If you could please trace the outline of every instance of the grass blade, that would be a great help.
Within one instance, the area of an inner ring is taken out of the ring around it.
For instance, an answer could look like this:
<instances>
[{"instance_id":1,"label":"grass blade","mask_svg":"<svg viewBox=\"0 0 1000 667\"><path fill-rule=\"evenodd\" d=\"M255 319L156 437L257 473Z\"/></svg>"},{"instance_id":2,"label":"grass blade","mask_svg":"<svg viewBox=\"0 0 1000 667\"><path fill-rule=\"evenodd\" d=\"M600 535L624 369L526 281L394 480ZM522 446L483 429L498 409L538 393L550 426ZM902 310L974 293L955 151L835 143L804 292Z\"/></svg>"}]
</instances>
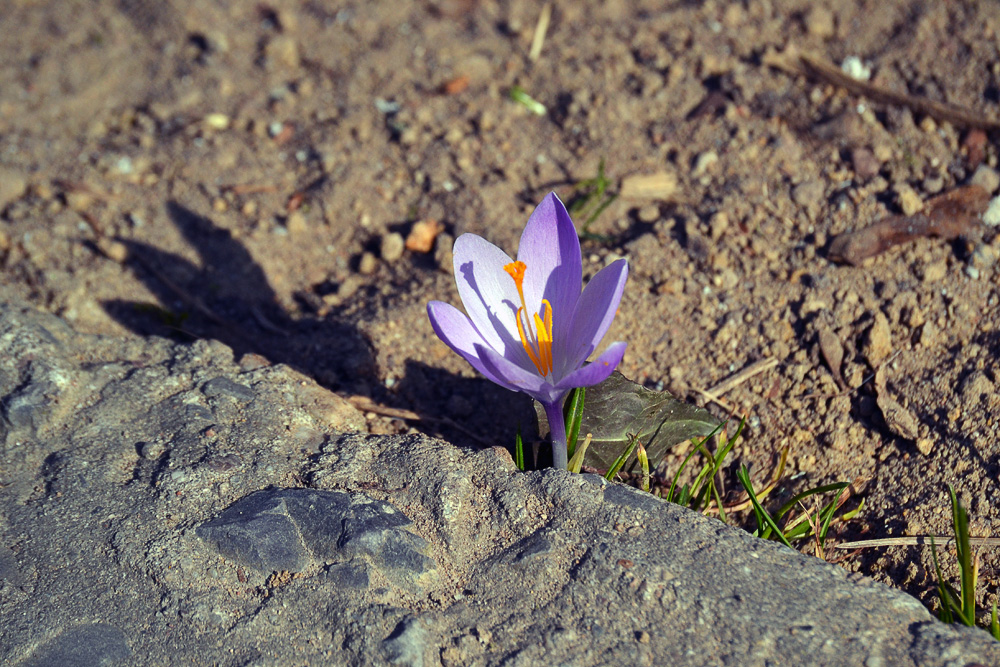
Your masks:
<instances>
[{"instance_id":1,"label":"grass blade","mask_svg":"<svg viewBox=\"0 0 1000 667\"><path fill-rule=\"evenodd\" d=\"M953 520L956 536L956 547L960 572L960 583L961 605L959 610L964 624L971 626L975 625L975 606L976 568L973 564L968 531L968 514L958 499L953 487L949 486L949 491L951 499L953 512Z\"/></svg>"},{"instance_id":2,"label":"grass blade","mask_svg":"<svg viewBox=\"0 0 1000 667\"><path fill-rule=\"evenodd\" d=\"M515 442L515 463L517 468L522 471L525 471L524 450L523 440L522 438L520 426L519 426L516 433Z\"/></svg>"},{"instance_id":3,"label":"grass blade","mask_svg":"<svg viewBox=\"0 0 1000 667\"><path fill-rule=\"evenodd\" d=\"M568 468L570 472L577 473L581 471L583 461L592 439L592 434L588 433L568 463Z\"/></svg>"},{"instance_id":4,"label":"grass blade","mask_svg":"<svg viewBox=\"0 0 1000 667\"><path fill-rule=\"evenodd\" d=\"M629 442L622 454L617 458L604 476L608 481L612 481L617 474L634 451L638 442L638 437L630 434L630 438Z\"/></svg>"},{"instance_id":5,"label":"grass blade","mask_svg":"<svg viewBox=\"0 0 1000 667\"><path fill-rule=\"evenodd\" d=\"M571 459L574 455L579 434L582 422L585 394L585 387L579 387L572 390L569 395L564 408L564 418L566 426L567 436L567 447L568 455Z\"/></svg>"},{"instance_id":6,"label":"grass blade","mask_svg":"<svg viewBox=\"0 0 1000 667\"><path fill-rule=\"evenodd\" d=\"M758 525L758 532L760 536L765 538L773 532L782 543L791 548L793 547L781 531L772 517L760 504L753 489L749 471L745 465L741 465L737 472L737 476L744 488L753 506ZM765 525L768 530L764 530Z\"/></svg>"}]
</instances>

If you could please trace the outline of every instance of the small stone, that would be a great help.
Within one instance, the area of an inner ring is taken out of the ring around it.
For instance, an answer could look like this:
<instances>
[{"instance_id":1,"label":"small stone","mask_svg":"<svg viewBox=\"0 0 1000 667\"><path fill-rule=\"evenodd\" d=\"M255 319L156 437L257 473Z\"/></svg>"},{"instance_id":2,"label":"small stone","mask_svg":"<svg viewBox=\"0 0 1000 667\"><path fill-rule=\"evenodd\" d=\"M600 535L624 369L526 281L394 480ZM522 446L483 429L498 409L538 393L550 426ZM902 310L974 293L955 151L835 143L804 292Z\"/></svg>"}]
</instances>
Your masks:
<instances>
[{"instance_id":1,"label":"small stone","mask_svg":"<svg viewBox=\"0 0 1000 667\"><path fill-rule=\"evenodd\" d=\"M296 210L289 215L286 222L286 227L291 236L300 235L307 231L308 227L304 214L300 211Z\"/></svg>"},{"instance_id":2,"label":"small stone","mask_svg":"<svg viewBox=\"0 0 1000 667\"><path fill-rule=\"evenodd\" d=\"M926 347L934 347L939 338L939 332L937 327L933 322L929 321L922 325L918 341L921 346Z\"/></svg>"},{"instance_id":3,"label":"small stone","mask_svg":"<svg viewBox=\"0 0 1000 667\"><path fill-rule=\"evenodd\" d=\"M973 280L978 280L980 277L980 270L974 266L969 265L965 267L965 272L968 277Z\"/></svg>"},{"instance_id":4,"label":"small stone","mask_svg":"<svg viewBox=\"0 0 1000 667\"><path fill-rule=\"evenodd\" d=\"M983 405L986 399L994 394L996 389L994 384L983 371L977 371L972 373L961 382L959 389L963 402L969 405Z\"/></svg>"},{"instance_id":5,"label":"small stone","mask_svg":"<svg viewBox=\"0 0 1000 667\"><path fill-rule=\"evenodd\" d=\"M948 269L947 260L943 259L931 263L925 266L922 273L922 281L925 283L930 283L937 282L943 279L947 274Z\"/></svg>"},{"instance_id":6,"label":"small stone","mask_svg":"<svg viewBox=\"0 0 1000 667\"><path fill-rule=\"evenodd\" d=\"M118 263L124 263L128 256L128 248L124 243L104 237L100 237L96 244L99 250L108 258Z\"/></svg>"},{"instance_id":7,"label":"small stone","mask_svg":"<svg viewBox=\"0 0 1000 667\"><path fill-rule=\"evenodd\" d=\"M446 233L442 233L436 238L434 256L438 269L448 274L452 274L454 270L453 263L453 248L454 240L452 236Z\"/></svg>"},{"instance_id":8,"label":"small stone","mask_svg":"<svg viewBox=\"0 0 1000 667\"><path fill-rule=\"evenodd\" d=\"M920 438L915 441L916 447L921 454L925 456L929 456L932 452L934 443L932 439L926 438Z\"/></svg>"},{"instance_id":9,"label":"small stone","mask_svg":"<svg viewBox=\"0 0 1000 667\"><path fill-rule=\"evenodd\" d=\"M255 392L250 387L236 382L228 378L220 376L208 381L203 385L201 390L204 395L210 398L221 396L227 396L241 402L247 402L251 400L255 397Z\"/></svg>"},{"instance_id":10,"label":"small stone","mask_svg":"<svg viewBox=\"0 0 1000 667\"><path fill-rule=\"evenodd\" d=\"M709 169L719 161L719 156L713 149L702 153L697 156L694 163L692 171L692 176L697 179L700 178L707 173Z\"/></svg>"},{"instance_id":11,"label":"small stone","mask_svg":"<svg viewBox=\"0 0 1000 667\"><path fill-rule=\"evenodd\" d=\"M391 263L401 258L405 249L405 241L402 235L396 232L392 232L382 237L380 248L380 254L383 260Z\"/></svg>"},{"instance_id":12,"label":"small stone","mask_svg":"<svg viewBox=\"0 0 1000 667\"><path fill-rule=\"evenodd\" d=\"M94 197L90 193L80 190L75 190L65 194L66 205L71 209L78 212L85 211L90 208L94 201Z\"/></svg>"},{"instance_id":13,"label":"small stone","mask_svg":"<svg viewBox=\"0 0 1000 667\"><path fill-rule=\"evenodd\" d=\"M796 186L792 192L792 199L801 206L811 211L817 208L822 201L825 194L825 186L821 180L808 180Z\"/></svg>"},{"instance_id":14,"label":"small stone","mask_svg":"<svg viewBox=\"0 0 1000 667\"><path fill-rule=\"evenodd\" d=\"M871 78L871 68L864 63L861 59L856 56L849 56L841 63L841 70L856 80L867 81Z\"/></svg>"},{"instance_id":15,"label":"small stone","mask_svg":"<svg viewBox=\"0 0 1000 667\"><path fill-rule=\"evenodd\" d=\"M998 257L998 250L990 245L980 242L975 247L969 257L969 265L979 270L989 269L996 264Z\"/></svg>"},{"instance_id":16,"label":"small stone","mask_svg":"<svg viewBox=\"0 0 1000 667\"><path fill-rule=\"evenodd\" d=\"M439 221L427 219L419 221L414 224L405 242L405 248L410 251L422 253L429 253L434 247L436 237L444 231L444 227Z\"/></svg>"},{"instance_id":17,"label":"small stone","mask_svg":"<svg viewBox=\"0 0 1000 667\"><path fill-rule=\"evenodd\" d=\"M928 194L937 194L941 192L944 187L944 180L942 176L938 175L933 175L925 178L922 184L923 191Z\"/></svg>"},{"instance_id":18,"label":"small stone","mask_svg":"<svg viewBox=\"0 0 1000 667\"><path fill-rule=\"evenodd\" d=\"M982 219L985 224L992 226L1000 226L1000 196L996 196L990 201L986 211L982 214Z\"/></svg>"},{"instance_id":19,"label":"small stone","mask_svg":"<svg viewBox=\"0 0 1000 667\"><path fill-rule=\"evenodd\" d=\"M654 222L660 218L660 210L656 205L650 204L639 209L638 214L639 221L649 224Z\"/></svg>"},{"instance_id":20,"label":"small stone","mask_svg":"<svg viewBox=\"0 0 1000 667\"><path fill-rule=\"evenodd\" d=\"M810 35L824 39L832 37L835 33L835 28L834 15L828 8L818 5L813 5L806 14L805 19L806 28Z\"/></svg>"},{"instance_id":21,"label":"small stone","mask_svg":"<svg viewBox=\"0 0 1000 667\"><path fill-rule=\"evenodd\" d=\"M269 65L273 66L278 65L291 69L297 69L300 63L300 59L298 47L294 38L289 35L278 35L269 41L265 49L265 55Z\"/></svg>"},{"instance_id":22,"label":"small stone","mask_svg":"<svg viewBox=\"0 0 1000 667\"><path fill-rule=\"evenodd\" d=\"M970 185L977 185L981 187L988 193L994 193L1000 186L1000 173L995 169L982 163L976 170L969 182Z\"/></svg>"},{"instance_id":23,"label":"small stone","mask_svg":"<svg viewBox=\"0 0 1000 667\"><path fill-rule=\"evenodd\" d=\"M892 353L892 345L890 327L886 316L879 311L874 317L874 321L869 329L863 350L865 358L873 369L877 367Z\"/></svg>"},{"instance_id":24,"label":"small stone","mask_svg":"<svg viewBox=\"0 0 1000 667\"><path fill-rule=\"evenodd\" d=\"M210 113L204 117L203 121L206 127L216 130L222 131L228 129L231 123L229 116L223 113Z\"/></svg>"},{"instance_id":25,"label":"small stone","mask_svg":"<svg viewBox=\"0 0 1000 667\"><path fill-rule=\"evenodd\" d=\"M358 268L358 272L363 275L369 276L375 273L378 261L375 255L371 252L365 251L360 258Z\"/></svg>"},{"instance_id":26,"label":"small stone","mask_svg":"<svg viewBox=\"0 0 1000 667\"><path fill-rule=\"evenodd\" d=\"M897 203L902 210L904 215L911 216L919 212L923 209L924 204L918 193L907 183L899 183L893 188L896 195Z\"/></svg>"},{"instance_id":27,"label":"small stone","mask_svg":"<svg viewBox=\"0 0 1000 667\"><path fill-rule=\"evenodd\" d=\"M851 150L851 157L852 167L857 177L862 180L865 181L878 174L881 167L881 163L876 157L873 151L866 147L857 147Z\"/></svg>"},{"instance_id":28,"label":"small stone","mask_svg":"<svg viewBox=\"0 0 1000 667\"><path fill-rule=\"evenodd\" d=\"M6 206L20 198L27 192L27 178L20 172L12 169L0 167L0 211L7 207Z\"/></svg>"},{"instance_id":29,"label":"small stone","mask_svg":"<svg viewBox=\"0 0 1000 667\"><path fill-rule=\"evenodd\" d=\"M725 233L729 227L729 219L728 214L723 211L719 211L712 215L709 220L710 238L714 241L718 241Z\"/></svg>"},{"instance_id":30,"label":"small stone","mask_svg":"<svg viewBox=\"0 0 1000 667\"><path fill-rule=\"evenodd\" d=\"M673 172L662 171L650 174L634 174L623 178L620 192L621 196L628 198L639 198L668 200L674 196L678 188L677 176Z\"/></svg>"}]
</instances>

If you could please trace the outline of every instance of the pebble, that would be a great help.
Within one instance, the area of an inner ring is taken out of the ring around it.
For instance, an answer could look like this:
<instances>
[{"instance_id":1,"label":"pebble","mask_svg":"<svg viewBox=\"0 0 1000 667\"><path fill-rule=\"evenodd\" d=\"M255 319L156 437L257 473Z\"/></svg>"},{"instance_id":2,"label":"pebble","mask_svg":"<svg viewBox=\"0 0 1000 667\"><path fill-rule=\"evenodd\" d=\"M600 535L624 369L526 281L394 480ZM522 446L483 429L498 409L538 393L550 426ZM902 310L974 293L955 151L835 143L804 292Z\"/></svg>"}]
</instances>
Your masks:
<instances>
[{"instance_id":1,"label":"pebble","mask_svg":"<svg viewBox=\"0 0 1000 667\"><path fill-rule=\"evenodd\" d=\"M849 56L841 63L841 70L853 78L862 81L868 81L871 77L871 68L864 63L861 59L856 56Z\"/></svg>"},{"instance_id":2,"label":"pebble","mask_svg":"<svg viewBox=\"0 0 1000 667\"><path fill-rule=\"evenodd\" d=\"M122 263L128 258L128 249L126 245L121 242L102 237L97 242L98 249L108 258L118 263Z\"/></svg>"},{"instance_id":3,"label":"pebble","mask_svg":"<svg viewBox=\"0 0 1000 667\"><path fill-rule=\"evenodd\" d=\"M697 179L705 175L710 168L719 161L719 156L713 149L702 153L697 156L694 163L692 171L692 176Z\"/></svg>"},{"instance_id":4,"label":"pebble","mask_svg":"<svg viewBox=\"0 0 1000 667\"><path fill-rule=\"evenodd\" d=\"M444 231L444 227L439 221L428 219L416 222L413 226L405 242L405 248L414 252L427 253L434 248L436 237Z\"/></svg>"},{"instance_id":5,"label":"pebble","mask_svg":"<svg viewBox=\"0 0 1000 667\"><path fill-rule=\"evenodd\" d=\"M660 215L660 210L656 205L650 204L639 209L638 214L637 214L640 221L646 223L652 223L659 219Z\"/></svg>"},{"instance_id":6,"label":"pebble","mask_svg":"<svg viewBox=\"0 0 1000 667\"><path fill-rule=\"evenodd\" d=\"M934 443L932 439L926 438L920 438L915 441L916 447L921 454L925 456L929 456L932 452Z\"/></svg>"},{"instance_id":7,"label":"pebble","mask_svg":"<svg viewBox=\"0 0 1000 667\"><path fill-rule=\"evenodd\" d=\"M990 245L981 242L976 245L970 256L969 261L970 266L980 270L991 268L997 262L998 256L998 250Z\"/></svg>"},{"instance_id":8,"label":"pebble","mask_svg":"<svg viewBox=\"0 0 1000 667\"><path fill-rule=\"evenodd\" d=\"M723 211L719 211L712 215L709 221L710 238L714 241L718 241L725 233L729 227L729 218L727 213Z\"/></svg>"},{"instance_id":9,"label":"pebble","mask_svg":"<svg viewBox=\"0 0 1000 667\"><path fill-rule=\"evenodd\" d=\"M944 180L942 176L939 175L927 176L922 183L922 188L924 192L934 195L940 193L944 186Z\"/></svg>"},{"instance_id":10,"label":"pebble","mask_svg":"<svg viewBox=\"0 0 1000 667\"><path fill-rule=\"evenodd\" d=\"M1000 172L993 168L982 163L976 170L969 182L970 185L977 185L981 187L988 193L994 193L1000 186Z\"/></svg>"},{"instance_id":11,"label":"pebble","mask_svg":"<svg viewBox=\"0 0 1000 667\"><path fill-rule=\"evenodd\" d=\"M294 211L287 217L286 226L290 234L295 235L301 234L307 231L308 227L304 214L300 211Z\"/></svg>"},{"instance_id":12,"label":"pebble","mask_svg":"<svg viewBox=\"0 0 1000 667\"><path fill-rule=\"evenodd\" d=\"M678 188L678 182L675 174L667 171L662 171L649 174L635 174L625 177L622 181L620 193L623 197L632 198L663 199L669 199L674 196ZM694 170L697 172L697 165ZM716 155L715 160L719 160ZM695 177L699 176L696 172Z\"/></svg>"},{"instance_id":13,"label":"pebble","mask_svg":"<svg viewBox=\"0 0 1000 667\"><path fill-rule=\"evenodd\" d=\"M893 189L896 195L897 203L903 211L904 215L909 216L913 215L919 212L923 209L924 204L918 193L908 183L897 183Z\"/></svg>"},{"instance_id":14,"label":"pebble","mask_svg":"<svg viewBox=\"0 0 1000 667\"><path fill-rule=\"evenodd\" d=\"M380 248L380 254L383 260L391 263L401 258L405 249L405 241L402 235L396 232L392 232L382 237Z\"/></svg>"},{"instance_id":15,"label":"pebble","mask_svg":"<svg viewBox=\"0 0 1000 667\"><path fill-rule=\"evenodd\" d=\"M265 55L269 65L273 65L277 64L292 69L297 69L300 63L299 49L295 40L291 35L280 35L270 40L265 48Z\"/></svg>"},{"instance_id":16,"label":"pebble","mask_svg":"<svg viewBox=\"0 0 1000 667\"><path fill-rule=\"evenodd\" d=\"M996 196L990 201L986 211L983 213L982 218L983 222L991 226L1000 226L1000 196Z\"/></svg>"},{"instance_id":17,"label":"pebble","mask_svg":"<svg viewBox=\"0 0 1000 667\"><path fill-rule=\"evenodd\" d=\"M881 164L872 150L866 147L857 147L851 150L852 167L857 177L862 180L867 180L880 172Z\"/></svg>"},{"instance_id":18,"label":"pebble","mask_svg":"<svg viewBox=\"0 0 1000 667\"><path fill-rule=\"evenodd\" d=\"M210 113L204 117L203 121L206 127L216 130L225 130L229 128L231 121L228 115L221 113Z\"/></svg>"},{"instance_id":19,"label":"pebble","mask_svg":"<svg viewBox=\"0 0 1000 667\"><path fill-rule=\"evenodd\" d=\"M369 276L375 273L378 261L376 257L373 253L366 251L361 256L359 263L358 272L363 275Z\"/></svg>"},{"instance_id":20,"label":"pebble","mask_svg":"<svg viewBox=\"0 0 1000 667\"><path fill-rule=\"evenodd\" d=\"M932 283L942 280L947 274L948 269L947 260L942 259L938 261L930 263L923 268L922 277L922 281L925 283Z\"/></svg>"},{"instance_id":21,"label":"pebble","mask_svg":"<svg viewBox=\"0 0 1000 667\"><path fill-rule=\"evenodd\" d=\"M435 244L434 257L439 269L448 274L452 274L454 269L453 264L453 250L454 238L450 235L446 233L441 233L436 239Z\"/></svg>"},{"instance_id":22,"label":"pebble","mask_svg":"<svg viewBox=\"0 0 1000 667\"><path fill-rule=\"evenodd\" d=\"M27 190L27 180L23 174L12 169L0 167L0 211L8 205L23 196Z\"/></svg>"},{"instance_id":23,"label":"pebble","mask_svg":"<svg viewBox=\"0 0 1000 667\"><path fill-rule=\"evenodd\" d=\"M795 202L801 206L811 210L819 206L825 194L825 187L822 181L818 180L808 180L794 187L792 193L792 197Z\"/></svg>"},{"instance_id":24,"label":"pebble","mask_svg":"<svg viewBox=\"0 0 1000 667\"><path fill-rule=\"evenodd\" d=\"M828 8L817 5L813 5L806 14L805 19L806 28L810 35L824 39L832 37L835 33L835 18L832 12Z\"/></svg>"},{"instance_id":25,"label":"pebble","mask_svg":"<svg viewBox=\"0 0 1000 667\"><path fill-rule=\"evenodd\" d=\"M873 369L878 366L892 353L892 346L890 328L887 318L883 313L879 312L875 316L874 321L869 329L863 350L865 358Z\"/></svg>"}]
</instances>

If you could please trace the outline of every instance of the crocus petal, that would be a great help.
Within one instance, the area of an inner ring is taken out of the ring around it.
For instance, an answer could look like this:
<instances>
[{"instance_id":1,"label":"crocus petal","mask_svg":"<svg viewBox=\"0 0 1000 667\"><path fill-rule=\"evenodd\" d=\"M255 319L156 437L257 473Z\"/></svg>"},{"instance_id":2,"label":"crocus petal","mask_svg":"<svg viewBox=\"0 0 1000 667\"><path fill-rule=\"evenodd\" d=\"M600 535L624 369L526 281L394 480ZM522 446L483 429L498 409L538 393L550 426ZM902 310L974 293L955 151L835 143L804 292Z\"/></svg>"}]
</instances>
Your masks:
<instances>
[{"instance_id":1,"label":"crocus petal","mask_svg":"<svg viewBox=\"0 0 1000 667\"><path fill-rule=\"evenodd\" d=\"M427 306L428 315L434 330L440 339L483 375L493 382L513 391L521 390L493 372L481 359L478 349L483 349L486 343L469 317L450 304L438 301L431 301Z\"/></svg>"},{"instance_id":2,"label":"crocus petal","mask_svg":"<svg viewBox=\"0 0 1000 667\"><path fill-rule=\"evenodd\" d=\"M476 345L476 351L482 364L490 371L491 377L495 376L504 379L503 385L524 393L542 402L552 402L554 395L565 393L565 390L557 391L555 387L536 372L527 370L521 367L492 350L482 345Z\"/></svg>"},{"instance_id":3,"label":"crocus petal","mask_svg":"<svg viewBox=\"0 0 1000 667\"><path fill-rule=\"evenodd\" d=\"M503 267L513 261L504 251L475 234L463 234L455 242L453 252L454 270L458 290L467 314L487 345L500 352L509 359L514 359L522 366L531 367L531 362L524 350L517 330L516 313L521 301L515 283Z\"/></svg>"},{"instance_id":4,"label":"crocus petal","mask_svg":"<svg viewBox=\"0 0 1000 667\"><path fill-rule=\"evenodd\" d=\"M621 361L626 350L627 344L623 342L615 342L610 345L597 359L561 379L556 385L556 389L565 391L575 387L590 386L597 384L609 377Z\"/></svg>"},{"instance_id":5,"label":"crocus petal","mask_svg":"<svg viewBox=\"0 0 1000 667\"><path fill-rule=\"evenodd\" d=\"M525 299L529 308L539 308L543 298L548 300L553 309L553 337L555 345L561 346L568 336L572 314L575 310L582 283L582 261L579 239L576 229L564 205L554 193L549 193L536 208L530 217L520 239L517 258L526 265L524 284Z\"/></svg>"},{"instance_id":6,"label":"crocus petal","mask_svg":"<svg viewBox=\"0 0 1000 667\"><path fill-rule=\"evenodd\" d=\"M622 296L628 273L628 266L626 260L622 259L616 261L599 271L590 281L584 290L577 306L577 310L573 319L570 337L566 345L564 360L565 366L559 371L568 372L580 366L595 350L606 333L615 316Z\"/></svg>"}]
</instances>

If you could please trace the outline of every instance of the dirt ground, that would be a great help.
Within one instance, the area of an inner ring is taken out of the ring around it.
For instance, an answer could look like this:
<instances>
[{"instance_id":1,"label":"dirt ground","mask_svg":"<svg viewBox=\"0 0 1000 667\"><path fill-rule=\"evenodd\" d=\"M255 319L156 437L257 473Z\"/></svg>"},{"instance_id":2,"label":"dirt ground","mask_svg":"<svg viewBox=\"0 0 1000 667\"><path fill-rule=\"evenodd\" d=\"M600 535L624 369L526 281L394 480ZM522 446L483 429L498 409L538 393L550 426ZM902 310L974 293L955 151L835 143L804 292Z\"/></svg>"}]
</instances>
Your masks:
<instances>
[{"instance_id":1,"label":"dirt ground","mask_svg":"<svg viewBox=\"0 0 1000 667\"><path fill-rule=\"evenodd\" d=\"M723 2L555 2L538 58L530 53L543 2L454 0L415 2L256 2L8 0L0 25L0 297L25 299L91 334L218 338L237 351L291 364L339 393L380 407L368 413L372 433L421 429L463 445L512 444L515 429L532 419L529 401L485 382L435 338L424 312L428 299L459 302L450 271L450 242L462 232L479 233L512 253L533 205L552 189L570 203L602 162L617 198L590 226L584 243L585 279L618 256L630 259L631 275L610 339L630 342L621 371L637 381L704 405L703 392L755 363L775 362L708 405L718 416L746 412L750 424L728 469L745 462L763 480L787 446L790 463L778 495L833 481L856 481L865 506L857 519L835 528L836 540L950 533L947 485L953 483L970 511L973 535L992 536L1000 525L997 482L1000 458L998 234L977 220L954 239L918 238L855 266L835 261L830 240L891 215L912 214L934 197L972 183L997 191L997 136L900 104L875 100L773 65L791 47L838 65L855 56L875 87L964 107L979 118L1000 118L1000 14L995 3L886 0ZM934 581L929 549L893 547L849 553L840 564L931 601ZM1000 558L989 549L982 552L980 602L995 599ZM417 224L444 232L423 248L403 245ZM539 116L509 97L515 85L546 107Z\"/></svg>"}]
</instances>

